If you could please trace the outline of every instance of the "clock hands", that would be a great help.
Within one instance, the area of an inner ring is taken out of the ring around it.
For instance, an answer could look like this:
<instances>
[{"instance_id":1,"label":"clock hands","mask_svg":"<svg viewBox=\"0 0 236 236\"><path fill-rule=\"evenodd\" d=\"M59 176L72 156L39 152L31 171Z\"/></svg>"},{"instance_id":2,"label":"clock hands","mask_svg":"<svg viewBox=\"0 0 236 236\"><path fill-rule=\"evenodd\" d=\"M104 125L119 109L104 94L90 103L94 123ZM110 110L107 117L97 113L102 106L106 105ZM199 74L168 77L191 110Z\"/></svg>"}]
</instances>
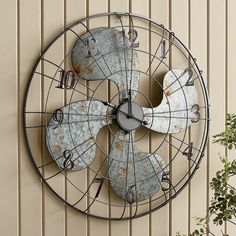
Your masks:
<instances>
[{"instance_id":1,"label":"clock hands","mask_svg":"<svg viewBox=\"0 0 236 236\"><path fill-rule=\"evenodd\" d=\"M122 110L118 107L107 102L103 102L103 104L110 107L114 109L113 113L114 112L115 113L119 112L125 115L127 115L125 116L129 119L133 119L139 122L144 125L147 125L148 124L147 121L144 120L137 117L133 114L129 112L130 110L129 110L130 108L131 110L132 111L132 102L127 101L128 105L128 112ZM116 117L117 119L117 116Z\"/></svg>"},{"instance_id":2,"label":"clock hands","mask_svg":"<svg viewBox=\"0 0 236 236\"><path fill-rule=\"evenodd\" d=\"M200 106L196 102L197 98L196 94L196 90L194 86L185 86L175 93L168 96L168 89L176 90L188 81L188 73L183 74L182 70L175 69L175 70L170 71L165 75L164 84L167 88L165 92L162 103L158 107L152 108L141 107L136 103L132 101L132 93L129 89L128 98L118 106L116 106L108 102L103 102L95 100L81 101L70 104L60 110L59 117L54 115L47 127L47 143L50 154L54 159L62 168L66 158L56 159L62 154L57 152L58 144L61 148L61 150L71 150L77 143L81 143L92 135L95 139L98 132L102 127L107 125L115 119L118 125L123 131L134 132L140 125L144 125L151 130L163 133L178 133L185 129L193 123L200 121ZM94 158L96 151L96 146L90 149L85 159L78 158L71 166L71 170L80 170L89 166ZM80 155L89 143L76 148L74 157ZM90 115L90 112L92 116L100 116L99 119L88 119L88 123L83 116L78 116L78 114L85 114ZM168 117L164 114L172 110L176 110L176 114L172 112ZM108 114L106 106L108 106L112 108L111 114ZM179 84L172 82L176 80L176 76L179 77ZM163 115L155 115L159 113L163 113ZM62 117L64 123L60 122ZM83 121L83 125L79 124ZM60 118L59 120L54 118Z\"/></svg>"}]
</instances>

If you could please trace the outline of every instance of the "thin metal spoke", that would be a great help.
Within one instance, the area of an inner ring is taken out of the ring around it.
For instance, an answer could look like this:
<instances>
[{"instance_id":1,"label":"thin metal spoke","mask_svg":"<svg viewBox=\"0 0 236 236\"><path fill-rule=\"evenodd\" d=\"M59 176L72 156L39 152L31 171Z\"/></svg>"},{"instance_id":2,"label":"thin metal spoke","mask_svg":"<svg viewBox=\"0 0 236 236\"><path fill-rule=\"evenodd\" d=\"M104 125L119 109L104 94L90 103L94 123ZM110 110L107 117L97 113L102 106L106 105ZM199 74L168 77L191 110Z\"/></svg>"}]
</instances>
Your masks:
<instances>
[{"instance_id":1,"label":"thin metal spoke","mask_svg":"<svg viewBox=\"0 0 236 236\"><path fill-rule=\"evenodd\" d=\"M96 38L94 36L88 27L82 22L79 23L81 24L85 27L87 32L89 32L89 34L90 34L92 38ZM111 75L112 73L108 65L106 60L105 59L104 55L101 53L103 59Z\"/></svg>"},{"instance_id":2,"label":"thin metal spoke","mask_svg":"<svg viewBox=\"0 0 236 236\"><path fill-rule=\"evenodd\" d=\"M162 189L162 184L160 180L159 179L158 175L156 174L158 174L155 169L152 162L151 161L149 157L146 159L148 159L152 167L153 171L155 174L156 178L160 185L161 189ZM155 159L157 162L159 166L162 170L162 175L164 172L164 170L157 159L155 155L156 154L152 155L156 158ZM163 192L166 200L167 200L166 194L164 190Z\"/></svg>"},{"instance_id":3,"label":"thin metal spoke","mask_svg":"<svg viewBox=\"0 0 236 236\"><path fill-rule=\"evenodd\" d=\"M101 67L93 55L92 53L91 55L93 59L96 63L99 68L104 75L106 78L107 76L104 71L103 71ZM83 40L76 32L71 29L68 30L70 31L76 35L79 39L79 41L80 39L85 46L86 46L85 42ZM112 74L112 73L108 65L106 60L105 59L103 54L101 52L101 56L99 59L102 57L102 58L104 61L108 69L110 74ZM94 37L93 35L87 26L82 23L81 23L86 29L92 37L93 39Z\"/></svg>"},{"instance_id":4,"label":"thin metal spoke","mask_svg":"<svg viewBox=\"0 0 236 236\"><path fill-rule=\"evenodd\" d=\"M171 33L172 37L172 41L170 41L169 47L165 54L164 53L165 58L166 56L169 52L172 47L173 43L174 43L175 37L174 33ZM164 57L163 57L155 69L151 75L152 77L158 69L161 64L164 60Z\"/></svg>"},{"instance_id":5,"label":"thin metal spoke","mask_svg":"<svg viewBox=\"0 0 236 236\"><path fill-rule=\"evenodd\" d=\"M92 101L99 101L103 103L106 103L103 101L95 98L96 97L86 95L86 94L80 91L75 89L75 88L72 89L77 92L78 92L78 93L88 97L89 99L94 98L94 100ZM59 81L52 77L47 75L40 72L35 71L36 74L41 74L39 75L44 76L54 81L59 82Z\"/></svg>"},{"instance_id":6,"label":"thin metal spoke","mask_svg":"<svg viewBox=\"0 0 236 236\"><path fill-rule=\"evenodd\" d=\"M96 172L94 177L93 178L93 179L90 183L85 192L82 196L81 198L74 203L73 202L73 206L77 205L86 195L87 197L87 194L89 191L95 180L98 175L99 172L103 166L106 162L108 158L108 156L107 156L102 163ZM110 166L112 162L112 160L108 167L108 170ZM84 212L88 210L90 208L87 208ZM96 200L96 198L93 198L93 200ZM92 205L91 203L89 207ZM104 176L106 176L105 174ZM104 179L105 181L105 178Z\"/></svg>"},{"instance_id":7,"label":"thin metal spoke","mask_svg":"<svg viewBox=\"0 0 236 236\"><path fill-rule=\"evenodd\" d=\"M171 142L166 139L165 140L165 141L177 150L181 152L182 151Z\"/></svg>"},{"instance_id":8,"label":"thin metal spoke","mask_svg":"<svg viewBox=\"0 0 236 236\"><path fill-rule=\"evenodd\" d=\"M102 118L98 119L94 119L88 120L89 119L80 121L74 121L67 123L62 123L64 122L57 124L49 124L45 125L31 126L26 126L27 129L32 128L40 128L53 127L63 125L68 125L82 123L96 121L105 120Z\"/></svg>"},{"instance_id":9,"label":"thin metal spoke","mask_svg":"<svg viewBox=\"0 0 236 236\"><path fill-rule=\"evenodd\" d=\"M94 93L95 93L95 90L92 89L87 85L83 83L81 83L83 82L79 80L81 79L76 80L78 81L78 83L82 84L84 87L90 91ZM85 70L86 70L86 69L85 68ZM83 73L84 75L84 72Z\"/></svg>"},{"instance_id":10,"label":"thin metal spoke","mask_svg":"<svg viewBox=\"0 0 236 236\"><path fill-rule=\"evenodd\" d=\"M73 204L73 206L77 205L87 194L91 187L94 181L98 175L99 171L101 170L103 166L106 162L109 157L108 154L96 172L94 177L92 181L90 183L82 197ZM104 180L106 176L113 161L113 158L108 166L106 173L105 171ZM113 144L114 140L113 138L112 144L111 142L110 148L110 150Z\"/></svg>"},{"instance_id":11,"label":"thin metal spoke","mask_svg":"<svg viewBox=\"0 0 236 236\"><path fill-rule=\"evenodd\" d=\"M43 179L46 180L46 181L56 176L61 173L63 173L63 171L60 167L60 171L59 171L56 173L46 178ZM78 159L79 158L88 151L91 147L95 145L95 143L93 143L90 147L89 145L89 149L88 147L84 152L74 159L72 160L74 161ZM65 168L69 166L69 162L65 167Z\"/></svg>"},{"instance_id":12,"label":"thin metal spoke","mask_svg":"<svg viewBox=\"0 0 236 236\"><path fill-rule=\"evenodd\" d=\"M131 59L131 63L130 67L131 67L130 75L129 88L128 87L129 93L126 95L128 95L128 99L129 103L128 102L129 108L128 106L129 115L132 115L132 103L131 105L132 97L132 90L131 92L132 85L133 69L133 55L134 49L133 47L135 46L131 46L131 52L132 50ZM130 14L129 15L128 13L131 24L132 30L134 30L134 25L133 20Z\"/></svg>"},{"instance_id":13,"label":"thin metal spoke","mask_svg":"<svg viewBox=\"0 0 236 236\"><path fill-rule=\"evenodd\" d=\"M134 145L133 134L131 131L129 134L131 138L132 155L133 159L134 176L135 188L135 192L136 192L135 196L136 200L135 202L136 208L135 206L135 211L134 215L131 216L134 217L135 217L137 213L138 209L138 205L137 196L138 192L137 191L137 187L136 182L137 184L136 177L135 162L134 149Z\"/></svg>"},{"instance_id":14,"label":"thin metal spoke","mask_svg":"<svg viewBox=\"0 0 236 236\"><path fill-rule=\"evenodd\" d=\"M86 112L86 114L80 113L64 113L63 111L63 114L67 115L80 116L84 116L82 115L87 116L93 116L104 117L108 117L106 116L111 117L116 117L116 115L106 114L108 115L96 114L89 114L91 113L87 114ZM31 111L33 112L24 112L27 114L44 114L48 115L46 114L52 114L53 116L54 112L43 112L37 111L39 112L35 112Z\"/></svg>"},{"instance_id":15,"label":"thin metal spoke","mask_svg":"<svg viewBox=\"0 0 236 236\"><path fill-rule=\"evenodd\" d=\"M179 81L179 79L183 77L187 72L185 70L179 77L174 80L171 84L167 86L164 90L165 91L169 88L175 83L178 81ZM187 69L190 69L194 67L195 65L196 64L191 64L191 66ZM172 70L172 73L174 73L174 76L175 74ZM191 81L193 81L192 79Z\"/></svg>"},{"instance_id":16,"label":"thin metal spoke","mask_svg":"<svg viewBox=\"0 0 236 236\"><path fill-rule=\"evenodd\" d=\"M92 200L92 201L83 212L85 213L89 210L96 200L97 196L97 194L98 196L100 192L103 185L104 179L99 180L102 181L99 186L97 192L95 196ZM74 204L73 206L75 206Z\"/></svg>"},{"instance_id":17,"label":"thin metal spoke","mask_svg":"<svg viewBox=\"0 0 236 236\"><path fill-rule=\"evenodd\" d=\"M152 56L151 62L150 62L148 67L146 71L146 75L147 74L150 72L151 66L154 60L155 59L160 47L162 42L164 38L164 34L165 30L164 25L162 25L163 30L160 42L159 41L158 47L157 47L155 52Z\"/></svg>"},{"instance_id":18,"label":"thin metal spoke","mask_svg":"<svg viewBox=\"0 0 236 236\"><path fill-rule=\"evenodd\" d=\"M62 70L64 70L64 68L63 68L59 65L56 64L56 63L42 57L41 56L41 60L42 60L49 63L49 64L53 65L58 68Z\"/></svg>"},{"instance_id":19,"label":"thin metal spoke","mask_svg":"<svg viewBox=\"0 0 236 236\"><path fill-rule=\"evenodd\" d=\"M55 78L40 72L36 71L33 73L38 74L44 77L51 79L53 81L60 83L60 81L56 79ZM86 94L74 88L72 89L77 92L78 92L78 93L83 95L86 96L88 96ZM65 85L65 83L61 82L61 83Z\"/></svg>"},{"instance_id":20,"label":"thin metal spoke","mask_svg":"<svg viewBox=\"0 0 236 236\"><path fill-rule=\"evenodd\" d=\"M167 142L177 150L181 152L182 153L184 152L182 151L177 147L170 142L166 140L165 141ZM191 159L187 159L187 160L191 160L196 166L198 165L195 159L194 161L191 157ZM188 145L187 144L187 146L188 146ZM194 147L193 146L193 148L194 148Z\"/></svg>"},{"instance_id":21,"label":"thin metal spoke","mask_svg":"<svg viewBox=\"0 0 236 236\"><path fill-rule=\"evenodd\" d=\"M172 120L172 118L176 119L189 120L195 119L197 117L184 117L170 116L159 116L155 115L151 117L165 118L171 118ZM207 118L198 118L198 120L205 120L203 121L207 120L211 120Z\"/></svg>"},{"instance_id":22,"label":"thin metal spoke","mask_svg":"<svg viewBox=\"0 0 236 236\"><path fill-rule=\"evenodd\" d=\"M184 85L182 85L177 89L170 93L169 96L173 94L181 89L183 90L183 88L187 86L186 85L185 83ZM192 82L199 78L200 76L199 74L198 76L191 80L191 82Z\"/></svg>"},{"instance_id":23,"label":"thin metal spoke","mask_svg":"<svg viewBox=\"0 0 236 236\"><path fill-rule=\"evenodd\" d=\"M126 56L127 58L125 43L125 34L123 22L119 14L117 13L115 13L119 20L122 28L123 43L124 51L123 49L124 56L125 70L126 76L127 92L127 97L129 93L129 91L128 84L129 86L128 79L127 67L127 63Z\"/></svg>"},{"instance_id":24,"label":"thin metal spoke","mask_svg":"<svg viewBox=\"0 0 236 236\"><path fill-rule=\"evenodd\" d=\"M129 91L130 95L129 93L130 106L130 112L132 115L132 108L131 104L132 98L132 94L131 90L132 86L133 72L133 66L134 52L135 48L134 50L134 42L130 42L132 43L131 48L132 52L131 59L131 64L130 68L131 66L130 73L130 79L129 84L130 82ZM129 19L131 23L132 32L133 32L135 28L132 16L131 17L130 13L128 13Z\"/></svg>"},{"instance_id":25,"label":"thin metal spoke","mask_svg":"<svg viewBox=\"0 0 236 236\"><path fill-rule=\"evenodd\" d=\"M172 146L178 151L177 153L180 151L182 153L184 152L179 149L181 148L176 147L173 143L168 141L169 140L164 139L164 141L165 141ZM182 143L184 143L188 148L189 144L185 142L183 141L185 140L181 140L177 138L172 135L170 136L181 142ZM196 150L197 152L201 154L201 157L205 156L204 155L204 153L193 146L192 145L192 149ZM199 163L198 165L199 160L198 163L195 159L194 161L191 157L192 162L196 165L196 168L199 168ZM174 158L168 163L170 164L175 158ZM180 183L182 181L181 179ZM190 160L189 158L188 160Z\"/></svg>"},{"instance_id":26,"label":"thin metal spoke","mask_svg":"<svg viewBox=\"0 0 236 236\"><path fill-rule=\"evenodd\" d=\"M193 109L191 108L187 109L183 109L177 110L172 110L160 112L147 113L146 112L144 116L147 116L155 114L159 114L172 113L186 111L190 111ZM207 108L211 106L199 106L199 109Z\"/></svg>"},{"instance_id":27,"label":"thin metal spoke","mask_svg":"<svg viewBox=\"0 0 236 236\"><path fill-rule=\"evenodd\" d=\"M63 68L59 65L58 65L55 63L49 60L42 57L41 60L45 61L49 63L62 70L64 70L64 68ZM85 84L81 82L79 78L77 79L78 83L80 83L81 84L88 89L93 92L96 92L94 90L89 87ZM85 70L86 72L87 67ZM74 49L70 50L73 51L73 50ZM84 75L84 72L83 73Z\"/></svg>"},{"instance_id":28,"label":"thin metal spoke","mask_svg":"<svg viewBox=\"0 0 236 236\"><path fill-rule=\"evenodd\" d=\"M120 219L122 219L125 213L126 208L127 204L127 187L128 175L128 171L127 171L126 171L125 186L125 193L126 195L124 207L123 211L120 217ZM128 147L127 155L126 159L127 157L126 166L127 170L128 170L129 160L130 143L130 136L129 134L129 138Z\"/></svg>"},{"instance_id":29,"label":"thin metal spoke","mask_svg":"<svg viewBox=\"0 0 236 236\"><path fill-rule=\"evenodd\" d=\"M173 135L173 134L170 136L177 140L181 142L182 143L184 143L187 147L189 144L185 142L185 141L178 138L174 136ZM193 146L192 148L198 152L199 153L201 153L201 155L204 155L204 153L198 149Z\"/></svg>"},{"instance_id":30,"label":"thin metal spoke","mask_svg":"<svg viewBox=\"0 0 236 236\"><path fill-rule=\"evenodd\" d=\"M56 164L56 161L63 157L63 155L62 155L58 157L55 159L54 159L51 161L47 163L40 166L37 166L38 169L42 168L51 164L54 163ZM90 138L86 140L74 147L70 150L68 151L73 151L74 150L80 146L81 146L87 142L88 141L93 139L91 136Z\"/></svg>"}]
</instances>

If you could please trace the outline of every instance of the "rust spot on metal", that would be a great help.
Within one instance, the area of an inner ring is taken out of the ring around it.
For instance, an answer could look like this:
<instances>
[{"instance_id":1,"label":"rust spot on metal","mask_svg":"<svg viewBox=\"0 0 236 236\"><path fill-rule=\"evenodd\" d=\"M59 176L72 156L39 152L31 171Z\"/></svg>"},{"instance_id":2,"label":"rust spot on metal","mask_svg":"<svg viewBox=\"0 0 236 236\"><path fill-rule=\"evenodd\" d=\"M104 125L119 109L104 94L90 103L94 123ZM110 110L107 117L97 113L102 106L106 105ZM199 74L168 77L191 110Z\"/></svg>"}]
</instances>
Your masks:
<instances>
[{"instance_id":1,"label":"rust spot on metal","mask_svg":"<svg viewBox=\"0 0 236 236\"><path fill-rule=\"evenodd\" d=\"M169 90L168 89L165 93L166 98L167 97L171 95L171 91Z\"/></svg>"},{"instance_id":2,"label":"rust spot on metal","mask_svg":"<svg viewBox=\"0 0 236 236\"><path fill-rule=\"evenodd\" d=\"M179 127L175 125L174 126L174 130L177 132L181 132L181 127Z\"/></svg>"},{"instance_id":3,"label":"rust spot on metal","mask_svg":"<svg viewBox=\"0 0 236 236\"><path fill-rule=\"evenodd\" d=\"M81 72L81 65L79 64L77 64L74 69L77 74L80 74Z\"/></svg>"},{"instance_id":4,"label":"rust spot on metal","mask_svg":"<svg viewBox=\"0 0 236 236\"><path fill-rule=\"evenodd\" d=\"M121 166L119 170L119 173L124 174L128 173L127 172L127 167L125 167Z\"/></svg>"},{"instance_id":5,"label":"rust spot on metal","mask_svg":"<svg viewBox=\"0 0 236 236\"><path fill-rule=\"evenodd\" d=\"M80 107L83 111L86 107L86 106L83 100L80 104Z\"/></svg>"},{"instance_id":6,"label":"rust spot on metal","mask_svg":"<svg viewBox=\"0 0 236 236\"><path fill-rule=\"evenodd\" d=\"M94 68L90 66L86 69L86 73L88 74L92 74L94 72Z\"/></svg>"},{"instance_id":7,"label":"rust spot on metal","mask_svg":"<svg viewBox=\"0 0 236 236\"><path fill-rule=\"evenodd\" d=\"M122 147L120 143L115 143L115 149L120 150L122 150Z\"/></svg>"},{"instance_id":8,"label":"rust spot on metal","mask_svg":"<svg viewBox=\"0 0 236 236\"><path fill-rule=\"evenodd\" d=\"M56 144L55 147L56 154L57 153L60 155L62 153L62 149L60 145Z\"/></svg>"}]
</instances>

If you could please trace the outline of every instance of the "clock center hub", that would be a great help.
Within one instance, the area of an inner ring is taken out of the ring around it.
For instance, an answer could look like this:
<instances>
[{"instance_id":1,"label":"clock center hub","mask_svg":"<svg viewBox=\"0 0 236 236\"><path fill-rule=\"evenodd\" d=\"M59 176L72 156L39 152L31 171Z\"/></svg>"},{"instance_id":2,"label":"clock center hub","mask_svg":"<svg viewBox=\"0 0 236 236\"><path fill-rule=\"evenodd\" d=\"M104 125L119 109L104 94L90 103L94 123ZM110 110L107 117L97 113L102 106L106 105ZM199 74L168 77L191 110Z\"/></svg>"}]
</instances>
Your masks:
<instances>
[{"instance_id":1,"label":"clock center hub","mask_svg":"<svg viewBox=\"0 0 236 236\"><path fill-rule=\"evenodd\" d=\"M117 122L120 127L121 128L126 131L131 131L137 129L143 122L143 117L144 117L142 108L136 103L131 101L132 102L126 101L119 106L117 110Z\"/></svg>"}]
</instances>

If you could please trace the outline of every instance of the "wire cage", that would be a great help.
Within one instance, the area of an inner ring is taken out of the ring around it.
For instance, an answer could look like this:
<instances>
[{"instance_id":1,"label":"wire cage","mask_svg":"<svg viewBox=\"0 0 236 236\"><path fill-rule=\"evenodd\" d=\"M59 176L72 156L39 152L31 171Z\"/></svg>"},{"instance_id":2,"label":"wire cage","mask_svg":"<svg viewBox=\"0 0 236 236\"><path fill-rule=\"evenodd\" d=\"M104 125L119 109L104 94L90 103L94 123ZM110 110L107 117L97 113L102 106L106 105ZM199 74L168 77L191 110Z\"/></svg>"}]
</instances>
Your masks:
<instances>
[{"instance_id":1,"label":"wire cage","mask_svg":"<svg viewBox=\"0 0 236 236\"><path fill-rule=\"evenodd\" d=\"M78 211L101 219L124 220L143 216L161 208L178 195L186 186L198 168L207 143L209 127L209 102L206 86L197 62L188 49L175 34L160 24L146 17L134 14L113 12L94 15L78 21L63 30L51 41L38 58L33 68L25 91L23 111L23 126L26 145L34 167L42 180L55 195L65 203Z\"/></svg>"}]
</instances>

